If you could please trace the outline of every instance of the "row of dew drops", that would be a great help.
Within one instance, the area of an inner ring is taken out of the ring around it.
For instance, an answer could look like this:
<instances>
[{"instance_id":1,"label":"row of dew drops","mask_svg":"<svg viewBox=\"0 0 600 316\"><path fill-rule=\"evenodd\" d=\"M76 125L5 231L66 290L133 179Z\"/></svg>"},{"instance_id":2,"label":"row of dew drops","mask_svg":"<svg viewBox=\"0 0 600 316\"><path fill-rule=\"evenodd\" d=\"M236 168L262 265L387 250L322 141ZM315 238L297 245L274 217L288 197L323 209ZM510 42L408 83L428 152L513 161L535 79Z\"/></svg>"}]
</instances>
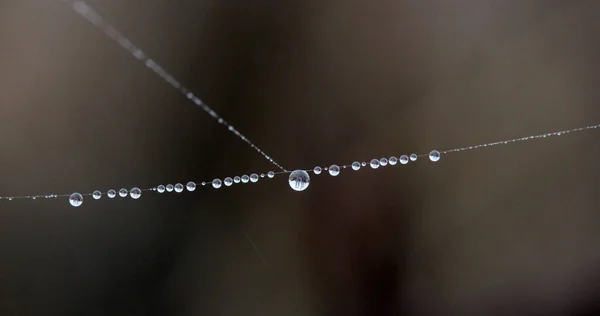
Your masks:
<instances>
[{"instance_id":1,"label":"row of dew drops","mask_svg":"<svg viewBox=\"0 0 600 316\"><path fill-rule=\"evenodd\" d=\"M218 189L223 185L228 186L239 183L257 183L260 177L265 177L265 174L259 175L254 173L250 175L236 176L234 178L228 177L223 180L215 179L211 182L213 188ZM307 189L310 183L310 176L306 170L296 170L291 172L288 181L291 188L296 191L303 191ZM393 156L389 158L373 159L369 162L369 166L373 169L388 165L395 165L399 162L406 165L409 161L416 161L418 157L415 153L409 156L403 155L398 158ZM180 193L184 191L184 185L180 183L174 184L160 185L150 190L160 193L169 192L173 192ZM123 198L129 196L134 199L139 199L142 194L142 189L135 187L130 190L123 188L119 190L118 195ZM83 195L76 192L69 195L69 202L72 206L77 207L83 205ZM338 176L340 172L340 166L334 164L327 168L323 168L332 176ZM439 151L434 150L429 153L429 159L434 162L439 161L441 155ZM349 166L356 171L368 165L366 162L362 162L355 161ZM185 185L185 189L190 192L195 191L197 184L191 180ZM91 195L96 201L102 197L102 191L96 190ZM320 175L324 169L319 166L315 166L312 170L315 175ZM107 192L107 196L111 199L117 197L117 192L112 189ZM276 174L272 170L266 174L267 178L273 178ZM201 185L206 185L206 182L202 182Z\"/></svg>"}]
</instances>

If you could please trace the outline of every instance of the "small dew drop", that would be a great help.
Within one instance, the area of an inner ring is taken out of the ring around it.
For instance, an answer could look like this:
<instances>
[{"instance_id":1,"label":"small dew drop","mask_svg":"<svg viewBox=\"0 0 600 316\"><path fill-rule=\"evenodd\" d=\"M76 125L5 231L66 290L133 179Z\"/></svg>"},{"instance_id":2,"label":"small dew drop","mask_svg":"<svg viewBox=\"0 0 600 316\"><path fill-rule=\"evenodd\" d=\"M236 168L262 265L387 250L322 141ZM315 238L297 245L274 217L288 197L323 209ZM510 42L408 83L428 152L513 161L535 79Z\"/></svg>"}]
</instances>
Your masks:
<instances>
[{"instance_id":1,"label":"small dew drop","mask_svg":"<svg viewBox=\"0 0 600 316\"><path fill-rule=\"evenodd\" d=\"M242 183L248 183L250 179L248 175L243 175L241 178Z\"/></svg>"},{"instance_id":2,"label":"small dew drop","mask_svg":"<svg viewBox=\"0 0 600 316\"><path fill-rule=\"evenodd\" d=\"M116 196L116 191L112 189L111 189L107 192L107 196L111 199L115 198Z\"/></svg>"},{"instance_id":3,"label":"small dew drop","mask_svg":"<svg viewBox=\"0 0 600 316\"><path fill-rule=\"evenodd\" d=\"M314 174L318 175L321 174L322 170L323 169L319 166L315 166L313 170Z\"/></svg>"},{"instance_id":4,"label":"small dew drop","mask_svg":"<svg viewBox=\"0 0 600 316\"><path fill-rule=\"evenodd\" d=\"M370 167L374 169L377 169L378 168L380 164L379 160L375 159L372 159L370 162Z\"/></svg>"},{"instance_id":5,"label":"small dew drop","mask_svg":"<svg viewBox=\"0 0 600 316\"><path fill-rule=\"evenodd\" d=\"M231 186L233 183L233 179L230 177L226 177L224 180L224 184L227 186Z\"/></svg>"},{"instance_id":6,"label":"small dew drop","mask_svg":"<svg viewBox=\"0 0 600 316\"><path fill-rule=\"evenodd\" d=\"M233 179L234 183L236 183L236 184L241 182L241 178L239 176L235 176Z\"/></svg>"},{"instance_id":7,"label":"small dew drop","mask_svg":"<svg viewBox=\"0 0 600 316\"><path fill-rule=\"evenodd\" d=\"M101 191L97 190L95 190L92 194L93 199L97 200L101 198L102 194Z\"/></svg>"},{"instance_id":8,"label":"small dew drop","mask_svg":"<svg viewBox=\"0 0 600 316\"><path fill-rule=\"evenodd\" d=\"M367 163L366 162L362 162L361 164L363 167L367 166Z\"/></svg>"},{"instance_id":9,"label":"small dew drop","mask_svg":"<svg viewBox=\"0 0 600 316\"><path fill-rule=\"evenodd\" d=\"M181 183L177 183L174 187L174 189L176 193L181 193L184 189L184 187Z\"/></svg>"},{"instance_id":10,"label":"small dew drop","mask_svg":"<svg viewBox=\"0 0 600 316\"><path fill-rule=\"evenodd\" d=\"M381 166L385 166L389 163L388 162L387 158L381 158L380 161L379 160Z\"/></svg>"},{"instance_id":11,"label":"small dew drop","mask_svg":"<svg viewBox=\"0 0 600 316\"><path fill-rule=\"evenodd\" d=\"M214 179L212 182L212 184L213 188L217 189L221 187L222 183L223 182L219 179Z\"/></svg>"},{"instance_id":12,"label":"small dew drop","mask_svg":"<svg viewBox=\"0 0 600 316\"><path fill-rule=\"evenodd\" d=\"M409 157L405 155L402 155L400 158L400 163L403 164L407 164L409 161Z\"/></svg>"},{"instance_id":13,"label":"small dew drop","mask_svg":"<svg viewBox=\"0 0 600 316\"><path fill-rule=\"evenodd\" d=\"M139 199L141 197L142 191L137 187L135 187L130 190L130 197L134 199Z\"/></svg>"},{"instance_id":14,"label":"small dew drop","mask_svg":"<svg viewBox=\"0 0 600 316\"><path fill-rule=\"evenodd\" d=\"M166 191L168 192L172 192L174 189L173 185L172 184L168 184L166 187Z\"/></svg>"},{"instance_id":15,"label":"small dew drop","mask_svg":"<svg viewBox=\"0 0 600 316\"><path fill-rule=\"evenodd\" d=\"M74 193L69 196L69 202L72 206L77 207L79 207L83 202L83 196L79 193Z\"/></svg>"},{"instance_id":16,"label":"small dew drop","mask_svg":"<svg viewBox=\"0 0 600 316\"><path fill-rule=\"evenodd\" d=\"M252 183L256 183L259 179L259 176L256 174L254 173L250 175L250 180Z\"/></svg>"},{"instance_id":17,"label":"small dew drop","mask_svg":"<svg viewBox=\"0 0 600 316\"><path fill-rule=\"evenodd\" d=\"M352 169L356 171L360 169L361 168L361 164L358 162L356 161L352 163Z\"/></svg>"},{"instance_id":18,"label":"small dew drop","mask_svg":"<svg viewBox=\"0 0 600 316\"><path fill-rule=\"evenodd\" d=\"M164 193L165 191L165 186L163 185L159 185L157 188L157 192L160 193Z\"/></svg>"},{"instance_id":19,"label":"small dew drop","mask_svg":"<svg viewBox=\"0 0 600 316\"><path fill-rule=\"evenodd\" d=\"M440 157L440 152L436 150L434 150L429 153L429 158L432 162L436 162L439 161Z\"/></svg>"},{"instance_id":20,"label":"small dew drop","mask_svg":"<svg viewBox=\"0 0 600 316\"><path fill-rule=\"evenodd\" d=\"M389 158L389 164L393 166L397 164L398 160L395 156L393 156Z\"/></svg>"},{"instance_id":21,"label":"small dew drop","mask_svg":"<svg viewBox=\"0 0 600 316\"><path fill-rule=\"evenodd\" d=\"M122 197L126 197L128 194L128 190L124 188L123 188L119 190L119 196Z\"/></svg>"},{"instance_id":22,"label":"small dew drop","mask_svg":"<svg viewBox=\"0 0 600 316\"><path fill-rule=\"evenodd\" d=\"M186 189L190 192L191 192L195 191L197 187L195 182L191 181L186 184Z\"/></svg>"},{"instance_id":23,"label":"small dew drop","mask_svg":"<svg viewBox=\"0 0 600 316\"><path fill-rule=\"evenodd\" d=\"M289 179L289 184L292 189L296 191L303 191L307 188L308 188L310 182L310 178L307 172L303 170L295 170L290 174Z\"/></svg>"},{"instance_id":24,"label":"small dew drop","mask_svg":"<svg viewBox=\"0 0 600 316\"><path fill-rule=\"evenodd\" d=\"M410 155L410 160L414 162L415 161L416 161L418 157L417 155L413 153L413 154Z\"/></svg>"},{"instance_id":25,"label":"small dew drop","mask_svg":"<svg viewBox=\"0 0 600 316\"><path fill-rule=\"evenodd\" d=\"M269 179L270 178L274 178L275 174L273 171L269 171L267 175Z\"/></svg>"},{"instance_id":26,"label":"small dew drop","mask_svg":"<svg viewBox=\"0 0 600 316\"><path fill-rule=\"evenodd\" d=\"M331 176L335 176L339 175L340 171L340 170L339 166L334 164L330 166L328 171Z\"/></svg>"}]
</instances>

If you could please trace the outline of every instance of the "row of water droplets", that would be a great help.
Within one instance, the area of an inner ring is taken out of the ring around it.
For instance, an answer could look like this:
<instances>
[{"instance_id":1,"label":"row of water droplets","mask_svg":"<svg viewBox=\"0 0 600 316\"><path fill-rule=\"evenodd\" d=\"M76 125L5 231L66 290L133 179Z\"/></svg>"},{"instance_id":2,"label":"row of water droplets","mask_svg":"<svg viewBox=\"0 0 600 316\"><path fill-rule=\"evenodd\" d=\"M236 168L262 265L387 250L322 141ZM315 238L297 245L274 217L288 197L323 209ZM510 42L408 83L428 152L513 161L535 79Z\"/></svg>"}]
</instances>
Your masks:
<instances>
[{"instance_id":1,"label":"row of water droplets","mask_svg":"<svg viewBox=\"0 0 600 316\"><path fill-rule=\"evenodd\" d=\"M324 168L317 166L311 169L299 169L292 172L288 171L284 171L278 172L270 171L266 174L255 174L231 177L227 177L222 180L218 178L208 182L188 182L184 187L182 183L163 185L146 189L141 189L135 188L129 191L129 195L135 199L139 198L144 191L155 191L159 193L172 192L180 193L184 191L184 188L190 191L194 191L198 185L205 186L209 185L216 189L220 188L224 185L228 187L234 184L241 183L254 183L263 177L273 178L278 175L285 174L290 174L288 181L290 186L297 191L303 191L309 186L310 180L309 171L319 176L323 171L327 171L331 176L339 176L341 169L350 168L353 170L359 170L363 167L368 166L373 169L377 169L388 165L405 164L416 161L419 157L428 156L430 161L436 162L440 160L442 154L446 154L466 151L502 145L506 145L518 142L561 136L573 133L596 129L600 128L600 124L597 124L573 129L523 137L513 139L457 148L442 151L434 150L427 154L418 155L414 153L410 155L403 155L398 158L394 156L386 158L373 159L369 161L355 161L348 165L341 165L334 164ZM77 206L82 204L83 196L90 195L95 199L99 199L104 194L98 190L92 193L86 194L72 193L74 194L59 194L0 197L0 200L28 199L69 197L70 205ZM116 197L117 192L113 190L109 190L106 194L110 199ZM121 189L119 195L123 197L127 196L127 189Z\"/></svg>"},{"instance_id":2,"label":"row of water droplets","mask_svg":"<svg viewBox=\"0 0 600 316\"><path fill-rule=\"evenodd\" d=\"M170 74L159 64L148 56L119 31L111 25L105 22L105 19L86 3L84 1L72 0L63 0L63 2L69 3L75 12L82 16L93 25L102 31L103 33L116 42L125 50L181 93L189 100L202 109L212 117L220 124L226 127L232 133L247 144L258 153L279 169L283 171L288 171L284 168L251 141L232 125L226 121L210 107L177 80Z\"/></svg>"}]
</instances>

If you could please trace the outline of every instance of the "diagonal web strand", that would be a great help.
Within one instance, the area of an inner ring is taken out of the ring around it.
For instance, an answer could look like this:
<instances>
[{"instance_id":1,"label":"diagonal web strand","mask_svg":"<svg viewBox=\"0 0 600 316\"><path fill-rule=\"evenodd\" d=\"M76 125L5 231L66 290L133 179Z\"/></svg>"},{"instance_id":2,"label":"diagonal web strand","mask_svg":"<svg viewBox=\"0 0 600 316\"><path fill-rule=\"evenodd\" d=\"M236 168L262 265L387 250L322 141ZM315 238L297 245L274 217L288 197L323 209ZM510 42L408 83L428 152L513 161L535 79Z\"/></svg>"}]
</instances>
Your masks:
<instances>
[{"instance_id":1,"label":"diagonal web strand","mask_svg":"<svg viewBox=\"0 0 600 316\"><path fill-rule=\"evenodd\" d=\"M130 54L184 95L189 100L202 109L216 120L220 124L224 126L253 149L278 168L283 171L288 171L280 165L233 126L226 121L210 107L177 80L155 61L148 56L119 31L105 21L96 11L83 1L75 0L61 0L70 4L72 9L91 23L120 45L123 49L127 50Z\"/></svg>"}]
</instances>

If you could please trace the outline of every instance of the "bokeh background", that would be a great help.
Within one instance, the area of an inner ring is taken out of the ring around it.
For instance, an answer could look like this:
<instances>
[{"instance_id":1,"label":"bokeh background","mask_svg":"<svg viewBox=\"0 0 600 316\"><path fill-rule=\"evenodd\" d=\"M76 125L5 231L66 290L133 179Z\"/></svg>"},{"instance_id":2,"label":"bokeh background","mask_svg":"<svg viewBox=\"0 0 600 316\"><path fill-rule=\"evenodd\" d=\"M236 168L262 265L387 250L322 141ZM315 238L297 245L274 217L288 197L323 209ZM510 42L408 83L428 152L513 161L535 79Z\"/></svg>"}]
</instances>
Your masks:
<instances>
[{"instance_id":1,"label":"bokeh background","mask_svg":"<svg viewBox=\"0 0 600 316\"><path fill-rule=\"evenodd\" d=\"M309 189L300 193L290 190L285 176L218 190L202 188L191 194L144 194L141 199L85 200L82 208L69 207L67 199L5 202L0 205L0 315L594 315L600 289L600 223L598 187L599 132L589 132L446 155L436 164L424 160L413 164L355 172L345 169L339 177L313 176ZM91 0L87 2L138 46L288 170L447 149L600 123L598 82L600 78L600 1L483 0L371 1L266 0L244 1ZM272 170L273 166L59 0L4 0L0 6L0 195L86 192L219 178Z\"/></svg>"}]
</instances>

